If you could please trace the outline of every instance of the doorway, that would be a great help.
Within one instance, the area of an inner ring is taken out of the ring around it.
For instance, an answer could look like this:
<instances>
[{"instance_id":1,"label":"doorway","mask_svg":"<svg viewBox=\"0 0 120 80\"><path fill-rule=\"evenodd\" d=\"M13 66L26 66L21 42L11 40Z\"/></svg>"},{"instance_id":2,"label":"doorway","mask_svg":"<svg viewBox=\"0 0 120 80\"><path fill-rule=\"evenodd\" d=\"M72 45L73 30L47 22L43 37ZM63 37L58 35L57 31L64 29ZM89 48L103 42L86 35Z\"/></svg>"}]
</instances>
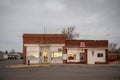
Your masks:
<instances>
[{"instance_id":1,"label":"doorway","mask_svg":"<svg viewBox=\"0 0 120 80\"><path fill-rule=\"evenodd\" d=\"M46 62L44 63L48 62L48 53L47 52L43 52L43 62Z\"/></svg>"},{"instance_id":2,"label":"doorway","mask_svg":"<svg viewBox=\"0 0 120 80\"><path fill-rule=\"evenodd\" d=\"M85 53L80 53L80 61L81 63L85 63Z\"/></svg>"}]
</instances>

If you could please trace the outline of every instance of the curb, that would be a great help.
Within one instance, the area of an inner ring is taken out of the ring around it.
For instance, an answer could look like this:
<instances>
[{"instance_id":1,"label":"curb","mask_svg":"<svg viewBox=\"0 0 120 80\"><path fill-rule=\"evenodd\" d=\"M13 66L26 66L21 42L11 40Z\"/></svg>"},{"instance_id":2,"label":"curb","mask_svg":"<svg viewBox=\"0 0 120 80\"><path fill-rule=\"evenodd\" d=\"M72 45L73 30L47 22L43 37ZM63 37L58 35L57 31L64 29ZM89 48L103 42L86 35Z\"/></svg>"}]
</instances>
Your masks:
<instances>
[{"instance_id":1,"label":"curb","mask_svg":"<svg viewBox=\"0 0 120 80\"><path fill-rule=\"evenodd\" d=\"M23 68L36 67L49 67L51 65L47 64L32 64L30 65L14 65L4 66L7 68Z\"/></svg>"}]
</instances>

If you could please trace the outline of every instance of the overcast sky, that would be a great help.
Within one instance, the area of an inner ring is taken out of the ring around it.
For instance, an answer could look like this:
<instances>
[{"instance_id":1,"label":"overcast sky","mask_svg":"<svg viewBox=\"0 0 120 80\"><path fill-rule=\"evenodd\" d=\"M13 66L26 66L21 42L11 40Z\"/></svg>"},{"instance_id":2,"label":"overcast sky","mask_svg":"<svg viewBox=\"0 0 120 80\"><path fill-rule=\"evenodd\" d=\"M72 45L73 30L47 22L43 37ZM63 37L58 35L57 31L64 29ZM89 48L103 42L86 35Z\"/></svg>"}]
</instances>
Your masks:
<instances>
[{"instance_id":1,"label":"overcast sky","mask_svg":"<svg viewBox=\"0 0 120 80\"><path fill-rule=\"evenodd\" d=\"M71 26L75 26L76 28L76 33L77 31L80 35L79 39L83 39L98 40L98 39L102 40L109 40L109 42L114 42L120 45L120 0L0 0L0 50L4 51L6 50L15 49L15 51L21 51L22 53L22 37L23 33L30 33L43 34L44 32L44 26L45 28L45 32L49 34L56 34L61 33L62 28L64 27Z\"/></svg>"}]
</instances>

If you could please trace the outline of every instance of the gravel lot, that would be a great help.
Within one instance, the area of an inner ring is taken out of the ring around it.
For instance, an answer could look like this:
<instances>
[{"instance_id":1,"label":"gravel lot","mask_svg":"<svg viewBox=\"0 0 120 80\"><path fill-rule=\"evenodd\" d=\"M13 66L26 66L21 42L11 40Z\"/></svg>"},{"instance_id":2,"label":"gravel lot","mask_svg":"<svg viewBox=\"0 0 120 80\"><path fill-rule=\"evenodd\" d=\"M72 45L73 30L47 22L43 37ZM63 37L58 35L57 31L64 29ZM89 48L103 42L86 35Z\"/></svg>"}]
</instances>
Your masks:
<instances>
[{"instance_id":1,"label":"gravel lot","mask_svg":"<svg viewBox=\"0 0 120 80\"><path fill-rule=\"evenodd\" d=\"M22 64L22 61L20 60L3 60L5 61L0 61L0 80L120 80L120 64L104 65L106 64L100 65L90 65L82 64L84 65L78 64L71 64L67 65L59 64L51 64L51 66L43 66L45 67L41 66L37 67L21 68L6 68L5 66L18 64Z\"/></svg>"}]
</instances>

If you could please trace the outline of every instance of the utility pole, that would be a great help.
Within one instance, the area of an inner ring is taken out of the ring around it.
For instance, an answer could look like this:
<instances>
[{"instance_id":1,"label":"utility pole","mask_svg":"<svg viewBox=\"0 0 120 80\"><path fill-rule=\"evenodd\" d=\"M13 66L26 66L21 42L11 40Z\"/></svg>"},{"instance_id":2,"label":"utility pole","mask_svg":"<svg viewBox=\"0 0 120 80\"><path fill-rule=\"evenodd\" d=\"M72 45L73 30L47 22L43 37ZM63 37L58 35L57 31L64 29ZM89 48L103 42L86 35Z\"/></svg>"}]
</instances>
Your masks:
<instances>
[{"instance_id":1,"label":"utility pole","mask_svg":"<svg viewBox=\"0 0 120 80\"><path fill-rule=\"evenodd\" d=\"M45 25L44 28L44 45L46 40L45 39L46 35L45 37L46 32L45 29Z\"/></svg>"}]
</instances>

